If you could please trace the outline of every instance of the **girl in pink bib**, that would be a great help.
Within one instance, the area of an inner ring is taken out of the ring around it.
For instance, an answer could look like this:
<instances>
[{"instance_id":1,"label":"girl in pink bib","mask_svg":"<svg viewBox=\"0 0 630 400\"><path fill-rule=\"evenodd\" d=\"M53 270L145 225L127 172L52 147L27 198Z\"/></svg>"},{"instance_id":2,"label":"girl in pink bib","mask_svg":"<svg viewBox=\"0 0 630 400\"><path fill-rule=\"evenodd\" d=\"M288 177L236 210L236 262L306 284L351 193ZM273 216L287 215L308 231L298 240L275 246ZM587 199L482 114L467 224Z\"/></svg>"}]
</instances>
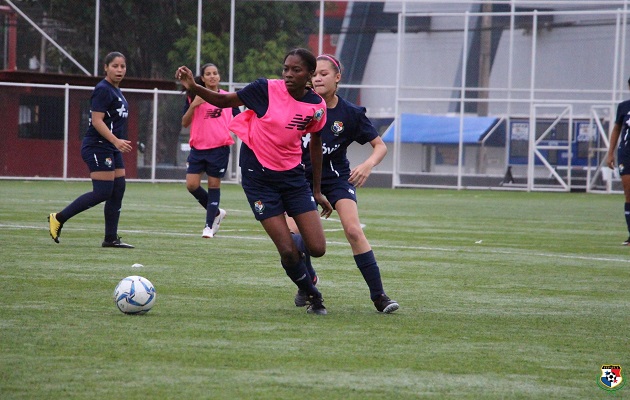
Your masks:
<instances>
[{"instance_id":1,"label":"girl in pink bib","mask_svg":"<svg viewBox=\"0 0 630 400\"><path fill-rule=\"evenodd\" d=\"M230 130L242 140L240 163L243 187L252 211L276 246L286 273L299 289L307 293L309 305L306 312L321 315L327 313L322 297L306 267L305 257L322 257L327 249L317 204L322 206L321 216L328 217L332 211L331 205L321 193L322 152L321 131L326 121L326 105L322 98L307 86L316 68L317 63L314 55L306 49L294 49L286 55L283 64L282 80L259 79L235 93L217 93L195 84L191 70L183 66L176 71L176 76L186 89L213 105L224 108L244 105L249 109L235 118L230 124ZM313 174L312 189L306 179L301 161L301 149L302 137L310 133L311 158ZM288 228L284 213L294 218L300 230L303 240L296 241Z\"/></svg>"},{"instance_id":2,"label":"girl in pink bib","mask_svg":"<svg viewBox=\"0 0 630 400\"><path fill-rule=\"evenodd\" d=\"M220 200L220 183L227 170L230 153L230 146L235 143L229 132L228 126L233 117L241 111L237 108L219 108L207 102L200 97L189 92L186 101L185 110L182 120L182 127L190 127L190 153L187 160L186 186L188 190L206 210L206 221L202 234L202 238L211 238L215 236L226 213L224 209L219 208ZM209 63L202 66L200 76L195 78L195 82L214 92L227 93L219 88L220 76L218 69L214 64ZM208 181L208 191L200 187L202 173L207 173Z\"/></svg>"}]
</instances>

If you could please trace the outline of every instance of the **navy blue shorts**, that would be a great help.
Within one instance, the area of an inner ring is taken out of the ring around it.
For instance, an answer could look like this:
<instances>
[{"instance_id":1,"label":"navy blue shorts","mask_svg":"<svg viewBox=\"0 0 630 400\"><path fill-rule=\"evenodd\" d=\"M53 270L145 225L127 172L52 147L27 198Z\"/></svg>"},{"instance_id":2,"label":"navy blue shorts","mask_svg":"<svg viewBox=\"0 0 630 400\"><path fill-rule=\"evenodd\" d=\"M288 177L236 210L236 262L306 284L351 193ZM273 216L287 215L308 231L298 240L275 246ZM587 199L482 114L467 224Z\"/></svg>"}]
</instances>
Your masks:
<instances>
[{"instance_id":1,"label":"navy blue shorts","mask_svg":"<svg viewBox=\"0 0 630 400\"><path fill-rule=\"evenodd\" d=\"M626 175L630 174L630 152L629 152L625 149L618 149L617 154L617 158L619 175Z\"/></svg>"},{"instance_id":2,"label":"navy blue shorts","mask_svg":"<svg viewBox=\"0 0 630 400\"><path fill-rule=\"evenodd\" d=\"M340 179L332 183L328 183L324 184L322 183L321 187L322 195L323 193L334 208L337 201L344 199L348 199L353 200L356 204L357 200L356 193L356 188L351 183L344 179Z\"/></svg>"},{"instance_id":3,"label":"navy blue shorts","mask_svg":"<svg viewBox=\"0 0 630 400\"><path fill-rule=\"evenodd\" d=\"M97 146L85 145L87 146L82 146L81 153L83 159L91 172L109 171L113 171L116 169L125 169L122 154L119 150L112 150Z\"/></svg>"},{"instance_id":4,"label":"navy blue shorts","mask_svg":"<svg viewBox=\"0 0 630 400\"><path fill-rule=\"evenodd\" d=\"M187 174L200 174L204 172L209 176L219 178L223 178L226 174L230 153L230 146L224 146L213 149L201 150L191 148L190 153L187 159Z\"/></svg>"},{"instance_id":5,"label":"navy blue shorts","mask_svg":"<svg viewBox=\"0 0 630 400\"><path fill-rule=\"evenodd\" d=\"M301 164L288 171L276 171L265 168L259 163L252 150L242 143L240 155L240 162L242 178L242 186L256 220L261 221L265 219L286 213L292 217L310 211L317 210L317 205L313 197L311 189L306 179L303 166Z\"/></svg>"}]
</instances>

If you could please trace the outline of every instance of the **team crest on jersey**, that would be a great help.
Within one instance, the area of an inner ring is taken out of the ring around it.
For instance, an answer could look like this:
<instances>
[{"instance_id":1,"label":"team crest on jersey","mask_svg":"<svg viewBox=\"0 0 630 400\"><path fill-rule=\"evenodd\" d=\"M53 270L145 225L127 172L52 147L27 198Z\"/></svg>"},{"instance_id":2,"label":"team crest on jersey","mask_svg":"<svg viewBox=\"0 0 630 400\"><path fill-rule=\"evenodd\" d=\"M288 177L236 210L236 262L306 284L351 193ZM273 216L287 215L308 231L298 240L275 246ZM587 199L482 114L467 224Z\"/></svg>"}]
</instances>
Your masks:
<instances>
[{"instance_id":1,"label":"team crest on jersey","mask_svg":"<svg viewBox=\"0 0 630 400\"><path fill-rule=\"evenodd\" d=\"M113 162L111 158L109 157L108 156L105 160L105 164L107 167L111 167L113 164Z\"/></svg>"},{"instance_id":2,"label":"team crest on jersey","mask_svg":"<svg viewBox=\"0 0 630 400\"><path fill-rule=\"evenodd\" d=\"M323 117L324 113L324 109L320 109L316 111L314 115L315 120L320 121Z\"/></svg>"},{"instance_id":3,"label":"team crest on jersey","mask_svg":"<svg viewBox=\"0 0 630 400\"><path fill-rule=\"evenodd\" d=\"M331 130L335 136L337 136L342 133L344 129L344 125L342 121L336 121L332 124L331 129Z\"/></svg>"},{"instance_id":4,"label":"team crest on jersey","mask_svg":"<svg viewBox=\"0 0 630 400\"><path fill-rule=\"evenodd\" d=\"M254 202L254 208L257 213L262 214L265 208L264 203L263 205L262 201L259 200Z\"/></svg>"},{"instance_id":5,"label":"team crest on jersey","mask_svg":"<svg viewBox=\"0 0 630 400\"><path fill-rule=\"evenodd\" d=\"M612 391L620 389L624 386L625 382L621 374L621 365L603 365L601 369L601 375L598 381L599 385L602 389Z\"/></svg>"}]
</instances>

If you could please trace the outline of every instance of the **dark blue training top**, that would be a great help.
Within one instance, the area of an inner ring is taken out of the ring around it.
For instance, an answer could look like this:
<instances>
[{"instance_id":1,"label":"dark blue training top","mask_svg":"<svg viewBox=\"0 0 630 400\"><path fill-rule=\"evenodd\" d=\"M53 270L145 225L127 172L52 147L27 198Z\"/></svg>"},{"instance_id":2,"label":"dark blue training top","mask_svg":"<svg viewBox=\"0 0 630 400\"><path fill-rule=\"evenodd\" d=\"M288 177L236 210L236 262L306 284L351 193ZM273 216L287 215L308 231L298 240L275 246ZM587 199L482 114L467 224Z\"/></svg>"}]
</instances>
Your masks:
<instances>
[{"instance_id":1,"label":"dark blue training top","mask_svg":"<svg viewBox=\"0 0 630 400\"><path fill-rule=\"evenodd\" d=\"M618 105L615 123L621 125L621 129L618 146L619 150L625 153L630 153L630 100L626 100Z\"/></svg>"},{"instance_id":2,"label":"dark blue training top","mask_svg":"<svg viewBox=\"0 0 630 400\"><path fill-rule=\"evenodd\" d=\"M338 96L338 103L335 108L327 108L327 123L322 130L323 155L322 174L322 184L330 183L338 179L348 180L350 173L350 165L347 155L347 147L355 141L362 145L371 141L379 136L371 122L365 115L366 109L349 102ZM303 140L303 154L302 161L306 169L309 180L312 172L309 147L310 135L306 135Z\"/></svg>"},{"instance_id":3,"label":"dark blue training top","mask_svg":"<svg viewBox=\"0 0 630 400\"><path fill-rule=\"evenodd\" d=\"M242 89L236 92L239 98L247 108L254 111L259 118L263 117L266 113L269 105L269 98L268 87L266 78L259 78ZM317 104L322 101L321 97L313 91L309 89L304 97L298 100L302 102L312 104Z\"/></svg>"},{"instance_id":4,"label":"dark blue training top","mask_svg":"<svg viewBox=\"0 0 630 400\"><path fill-rule=\"evenodd\" d=\"M120 139L128 139L127 127L129 106L120 89L113 86L106 80L104 79L94 87L91 99L89 126L83 141L83 145L89 145L113 149L116 150L115 146L101 136L92 124L91 112L101 112L105 114L104 118L104 122L116 137Z\"/></svg>"}]
</instances>

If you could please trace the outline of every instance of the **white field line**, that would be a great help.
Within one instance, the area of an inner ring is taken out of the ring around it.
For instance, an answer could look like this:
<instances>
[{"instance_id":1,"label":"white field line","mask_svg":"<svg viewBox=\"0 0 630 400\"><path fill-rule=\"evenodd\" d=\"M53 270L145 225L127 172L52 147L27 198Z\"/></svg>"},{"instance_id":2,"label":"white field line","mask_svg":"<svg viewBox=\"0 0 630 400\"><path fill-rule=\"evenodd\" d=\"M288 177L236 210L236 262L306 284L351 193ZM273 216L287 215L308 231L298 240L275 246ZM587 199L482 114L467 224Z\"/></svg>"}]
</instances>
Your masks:
<instances>
[{"instance_id":1,"label":"white field line","mask_svg":"<svg viewBox=\"0 0 630 400\"><path fill-rule=\"evenodd\" d=\"M441 247L384 245L379 244L373 247L380 248L419 251L423 251L446 252L450 253L454 252L486 254L490 253L495 254L514 255L532 257L569 259L589 261L598 261L630 264L630 259L611 258L596 256L588 256L522 251L484 249L482 245L476 250ZM221 239L224 238L244 240L257 240L266 241L271 240L265 236L253 236L227 235L224 233L233 232L252 232L252 230L237 230L221 229L221 235L217 238ZM162 232L139 230L120 230L120 232L127 233L188 237L198 237L199 233ZM5 224L0 224L0 229L23 229L46 230L46 228L41 226ZM330 245L348 246L348 242L326 241ZM71 228L72 230L81 231L88 231L88 229L82 228ZM341 229L325 229L326 232L335 231Z\"/></svg>"}]
</instances>

